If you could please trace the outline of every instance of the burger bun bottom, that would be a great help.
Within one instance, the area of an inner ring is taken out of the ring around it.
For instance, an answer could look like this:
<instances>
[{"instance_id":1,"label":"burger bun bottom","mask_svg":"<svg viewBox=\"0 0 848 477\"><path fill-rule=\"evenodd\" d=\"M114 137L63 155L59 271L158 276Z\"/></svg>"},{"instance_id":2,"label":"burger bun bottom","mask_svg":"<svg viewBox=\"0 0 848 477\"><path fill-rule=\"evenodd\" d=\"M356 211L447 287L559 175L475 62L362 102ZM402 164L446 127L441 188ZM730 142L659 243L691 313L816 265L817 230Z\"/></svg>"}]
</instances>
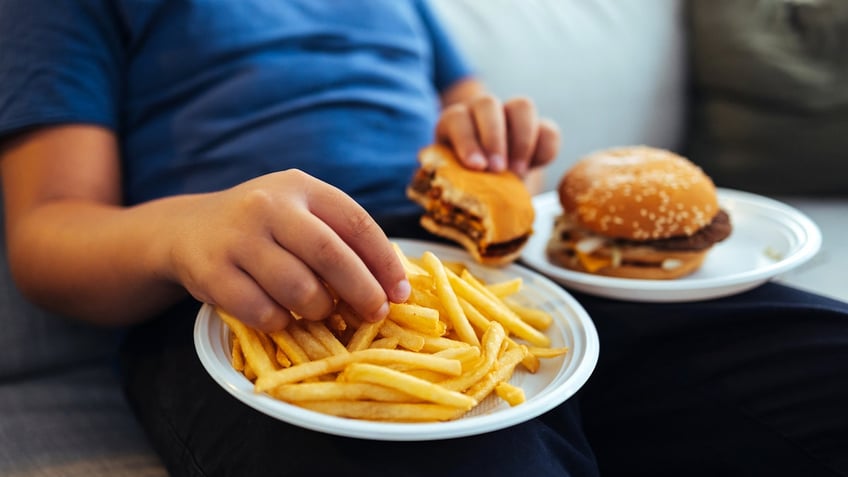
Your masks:
<instances>
[{"instance_id":1,"label":"burger bun bottom","mask_svg":"<svg viewBox=\"0 0 848 477\"><path fill-rule=\"evenodd\" d=\"M619 247L618 252L620 263L601 266L595 270L588 270L575 251L574 244L552 238L547 247L547 254L550 261L564 268L591 274L619 278L662 280L674 279L690 275L701 267L710 248L694 251L662 251L639 245ZM610 246L591 252L592 257L598 260L610 261L615 253Z\"/></svg>"},{"instance_id":2,"label":"burger bun bottom","mask_svg":"<svg viewBox=\"0 0 848 477\"><path fill-rule=\"evenodd\" d=\"M482 255L475 241L457 229L452 227L440 224L427 215L423 215L420 220L422 227L434 234L456 242L468 251L476 261L484 265L497 267L501 267L509 264L515 261L521 255L521 247L511 253L497 256L486 256Z\"/></svg>"}]
</instances>

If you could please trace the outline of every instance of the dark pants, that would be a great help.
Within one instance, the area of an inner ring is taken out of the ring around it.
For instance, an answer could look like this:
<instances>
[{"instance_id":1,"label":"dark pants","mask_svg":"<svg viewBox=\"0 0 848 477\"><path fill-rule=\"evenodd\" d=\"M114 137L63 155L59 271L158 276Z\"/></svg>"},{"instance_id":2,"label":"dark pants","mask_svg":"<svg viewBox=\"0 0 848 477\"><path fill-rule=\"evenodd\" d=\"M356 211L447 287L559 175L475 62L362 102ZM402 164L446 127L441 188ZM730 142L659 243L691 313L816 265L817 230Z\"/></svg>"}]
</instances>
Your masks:
<instances>
[{"instance_id":1,"label":"dark pants","mask_svg":"<svg viewBox=\"0 0 848 477\"><path fill-rule=\"evenodd\" d=\"M746 293L714 301L680 304L634 304L576 295L589 312L599 330L601 346L599 365L579 396L584 427L604 475L697 476L848 476L848 304L775 284L767 284Z\"/></svg>"},{"instance_id":2,"label":"dark pants","mask_svg":"<svg viewBox=\"0 0 848 477\"><path fill-rule=\"evenodd\" d=\"M600 363L578 396L537 419L496 432L446 441L384 442L338 437L298 428L265 416L234 399L209 378L197 359L192 342L192 326L199 304L187 303L130 333L123 354L125 385L133 407L173 475L246 476L300 475L355 476L575 476L602 475L689 476L820 476L848 475L848 304L771 283L740 295L700 303L668 304L627 303L576 294L598 327L601 343ZM383 222L391 236L392 226L393 222Z\"/></svg>"}]
</instances>

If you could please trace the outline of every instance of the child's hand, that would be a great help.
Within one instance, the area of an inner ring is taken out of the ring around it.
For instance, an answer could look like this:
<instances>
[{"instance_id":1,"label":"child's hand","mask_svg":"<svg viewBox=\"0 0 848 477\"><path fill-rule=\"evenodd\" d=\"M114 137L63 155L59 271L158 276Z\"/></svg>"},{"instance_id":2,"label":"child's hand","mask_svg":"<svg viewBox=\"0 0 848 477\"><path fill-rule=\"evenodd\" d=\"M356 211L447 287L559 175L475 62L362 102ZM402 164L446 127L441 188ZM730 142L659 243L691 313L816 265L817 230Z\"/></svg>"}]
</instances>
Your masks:
<instances>
[{"instance_id":1,"label":"child's hand","mask_svg":"<svg viewBox=\"0 0 848 477\"><path fill-rule=\"evenodd\" d=\"M496 171L511 170L522 177L531 169L551 162L557 155L560 137L556 124L548 120L540 119L532 102L525 98L515 98L503 104L491 94L479 94L468 100L452 104L444 109L436 127L437 140L451 145L463 163L471 169Z\"/></svg>"},{"instance_id":2,"label":"child's hand","mask_svg":"<svg viewBox=\"0 0 848 477\"><path fill-rule=\"evenodd\" d=\"M387 299L398 303L407 299L409 288L402 265L385 234L367 212L341 191L299 171L293 170L266 175L221 192L199 196L195 207L174 218L173 241L169 246L171 278L179 282L197 299L218 305L251 326L270 331L283 328L290 318L289 310L309 320L321 319L329 313L333 305L331 290L369 321L382 318L389 312Z\"/></svg>"}]
</instances>

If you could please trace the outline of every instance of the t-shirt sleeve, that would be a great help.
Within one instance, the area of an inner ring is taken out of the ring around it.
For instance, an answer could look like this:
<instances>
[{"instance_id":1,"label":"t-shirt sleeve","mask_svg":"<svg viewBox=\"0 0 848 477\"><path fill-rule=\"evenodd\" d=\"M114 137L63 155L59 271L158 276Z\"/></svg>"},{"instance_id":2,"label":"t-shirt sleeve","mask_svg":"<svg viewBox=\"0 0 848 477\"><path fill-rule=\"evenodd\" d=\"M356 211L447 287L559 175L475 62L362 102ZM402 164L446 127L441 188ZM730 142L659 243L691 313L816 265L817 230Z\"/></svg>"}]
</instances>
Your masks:
<instances>
[{"instance_id":1,"label":"t-shirt sleeve","mask_svg":"<svg viewBox=\"0 0 848 477\"><path fill-rule=\"evenodd\" d=\"M472 68L457 47L454 41L439 19L427 0L421 0L418 4L422 19L430 35L434 62L434 83L438 91L443 91L458 81L473 74Z\"/></svg>"},{"instance_id":2,"label":"t-shirt sleeve","mask_svg":"<svg viewBox=\"0 0 848 477\"><path fill-rule=\"evenodd\" d=\"M5 0L0 3L0 116L0 141L19 131L35 127L60 124L79 123L99 125L114 130L118 128L118 106L124 61L121 29L112 3L105 0Z\"/></svg>"}]
</instances>

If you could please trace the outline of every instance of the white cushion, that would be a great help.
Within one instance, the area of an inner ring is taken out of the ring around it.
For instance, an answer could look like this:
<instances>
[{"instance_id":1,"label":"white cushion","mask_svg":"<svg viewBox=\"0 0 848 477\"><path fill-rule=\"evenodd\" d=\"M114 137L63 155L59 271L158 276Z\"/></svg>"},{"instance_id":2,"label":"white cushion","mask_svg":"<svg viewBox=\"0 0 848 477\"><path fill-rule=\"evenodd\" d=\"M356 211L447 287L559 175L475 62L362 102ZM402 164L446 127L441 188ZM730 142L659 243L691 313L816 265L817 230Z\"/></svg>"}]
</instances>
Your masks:
<instances>
[{"instance_id":1,"label":"white cushion","mask_svg":"<svg viewBox=\"0 0 848 477\"><path fill-rule=\"evenodd\" d=\"M683 3L679 0L431 0L436 11L491 91L503 98L526 94L534 100L542 115L555 120L561 128L563 141L560 156L546 176L545 189L554 188L564 170L582 155L597 149L616 145L641 144L677 149L684 129L685 80Z\"/></svg>"}]
</instances>

